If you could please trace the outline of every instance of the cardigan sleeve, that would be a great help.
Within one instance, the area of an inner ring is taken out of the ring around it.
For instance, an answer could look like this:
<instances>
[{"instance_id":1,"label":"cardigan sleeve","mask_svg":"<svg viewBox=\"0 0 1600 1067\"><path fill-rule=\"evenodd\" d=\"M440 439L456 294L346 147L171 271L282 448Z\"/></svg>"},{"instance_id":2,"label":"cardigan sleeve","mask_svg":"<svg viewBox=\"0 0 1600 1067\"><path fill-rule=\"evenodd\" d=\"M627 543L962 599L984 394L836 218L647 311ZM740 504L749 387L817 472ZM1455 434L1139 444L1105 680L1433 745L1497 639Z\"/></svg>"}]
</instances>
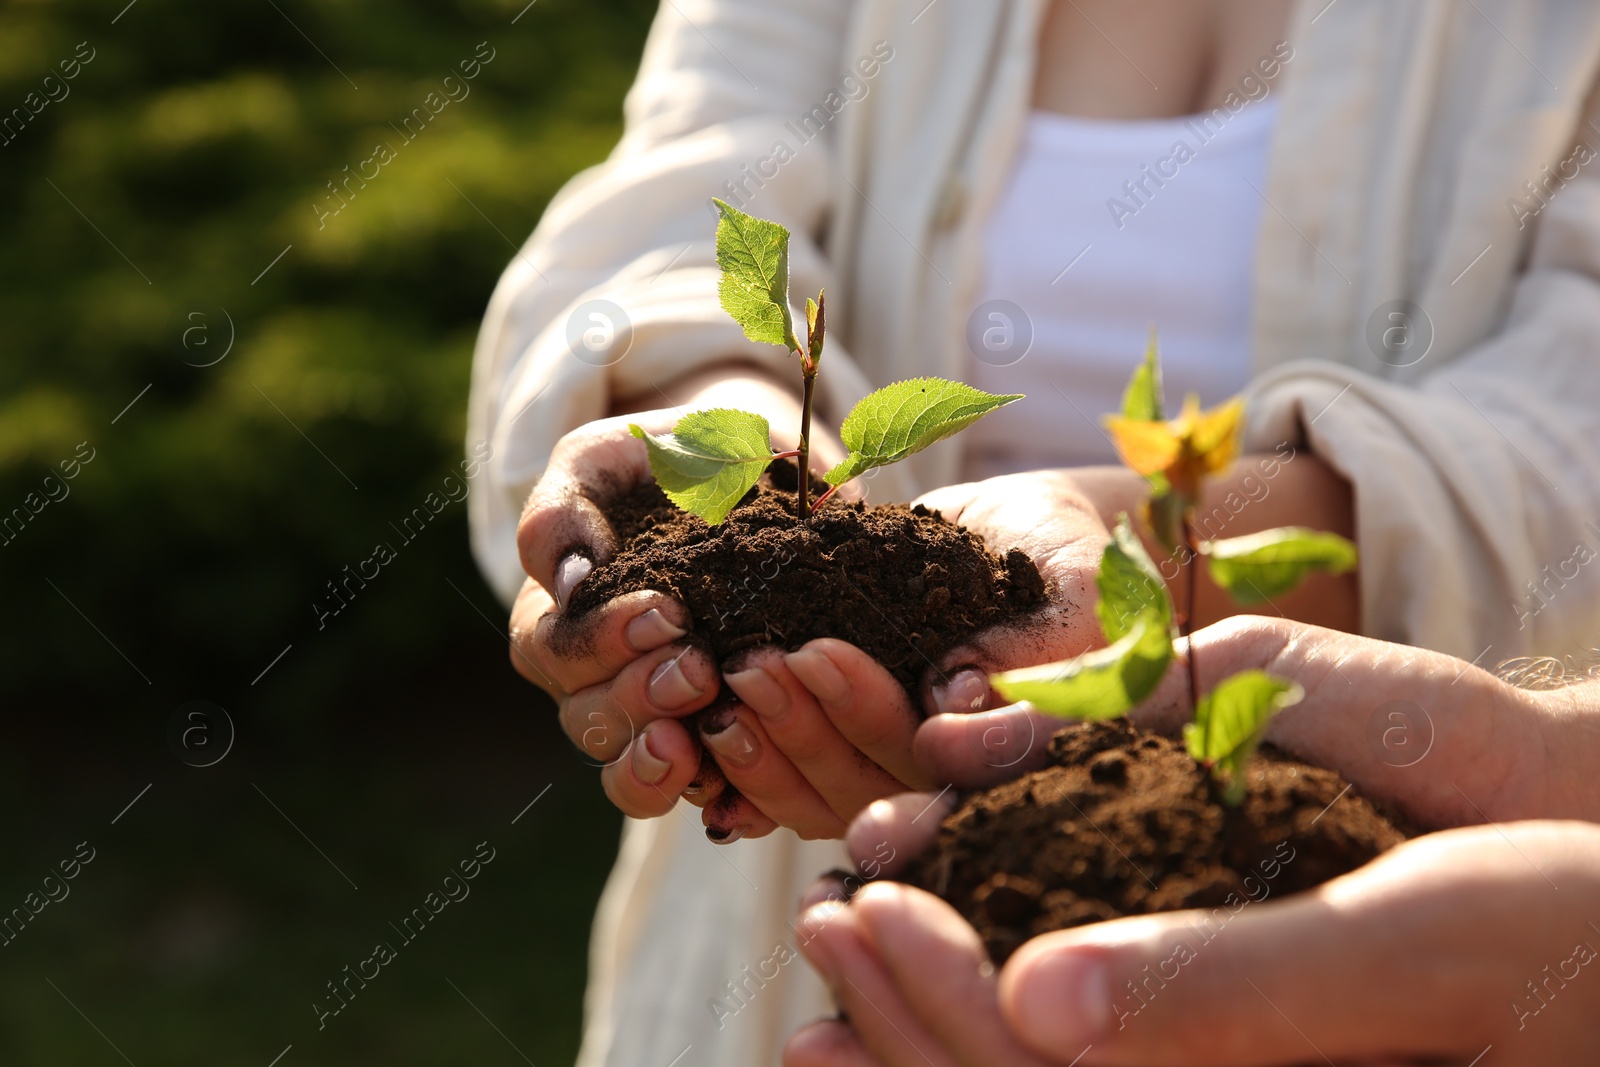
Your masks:
<instances>
[{"instance_id":1,"label":"cardigan sleeve","mask_svg":"<svg viewBox=\"0 0 1600 1067\"><path fill-rule=\"evenodd\" d=\"M524 579L515 548L515 526L523 502L561 435L606 415L613 397L647 395L699 366L745 355L784 371L780 349L749 342L717 303L713 195L786 225L793 233L790 253L794 300L828 286L831 272L818 240L830 211L835 161L827 124L817 119L842 105L836 104L850 4L843 0L676 0L662 5L651 30L638 76L624 103L625 134L608 159L571 180L550 203L533 235L506 270L493 294L475 350L467 435L469 449L489 450L484 483L471 497L473 551L492 586L508 604ZM845 351L830 339L828 373L819 380L819 409L835 417L870 388Z\"/></svg>"},{"instance_id":2,"label":"cardigan sleeve","mask_svg":"<svg viewBox=\"0 0 1600 1067\"><path fill-rule=\"evenodd\" d=\"M1263 376L1252 386L1253 445L1298 439L1350 480L1354 488L1360 549L1363 628L1370 636L1437 649L1489 666L1523 654L1579 654L1600 641L1600 326L1600 185L1600 161L1555 195L1544 208L1500 330L1408 384L1389 382L1331 362L1289 363Z\"/></svg>"}]
</instances>

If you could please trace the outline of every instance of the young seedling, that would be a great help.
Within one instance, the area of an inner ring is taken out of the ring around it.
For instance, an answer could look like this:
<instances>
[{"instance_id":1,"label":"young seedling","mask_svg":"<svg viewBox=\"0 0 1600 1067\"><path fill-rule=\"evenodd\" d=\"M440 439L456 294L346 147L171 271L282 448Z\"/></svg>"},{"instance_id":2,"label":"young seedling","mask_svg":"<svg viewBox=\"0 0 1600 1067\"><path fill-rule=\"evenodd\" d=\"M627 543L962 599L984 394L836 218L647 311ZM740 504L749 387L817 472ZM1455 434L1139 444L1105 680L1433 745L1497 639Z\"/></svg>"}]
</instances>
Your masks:
<instances>
[{"instance_id":1,"label":"young seedling","mask_svg":"<svg viewBox=\"0 0 1600 1067\"><path fill-rule=\"evenodd\" d=\"M1152 494L1142 512L1157 541L1173 553L1181 549L1192 616L1196 570L1203 556L1214 581L1241 605L1258 603L1294 588L1308 573L1345 573L1357 564L1356 546L1336 535L1291 526L1226 540L1202 541L1195 536L1194 513L1206 477L1225 471L1241 450L1243 402L1238 398L1205 412L1191 395L1177 419L1165 420L1158 355L1153 334L1145 357L1124 394L1122 415L1108 417L1107 426L1124 462L1151 482ZM1026 701L1044 713L1082 720L1112 719L1124 715L1152 693L1175 656L1175 639L1190 635L1191 618L1177 617L1167 589L1125 514L1119 520L1098 570L1096 615L1109 646L1067 661L993 675L990 682L1006 700ZM1299 685L1252 669L1229 676L1202 698L1198 694L1196 657L1191 644L1188 657L1188 692L1194 720L1184 728L1186 748L1224 786L1224 802L1237 805L1245 795L1245 767L1272 715L1304 697Z\"/></svg>"},{"instance_id":2,"label":"young seedling","mask_svg":"<svg viewBox=\"0 0 1600 1067\"><path fill-rule=\"evenodd\" d=\"M841 485L873 468L894 463L960 431L994 410L1023 398L1020 394L996 396L960 383L931 377L898 382L872 393L856 404L840 426L840 437L849 451L845 459L824 475L830 489L812 505L808 476L815 388L823 351L826 326L825 293L805 302L807 341L798 338L789 303L788 230L779 224L753 217L716 199L720 215L716 232L720 304L752 341L781 345L798 357L802 381L802 411L797 450L775 453L771 447L769 423L761 415L727 408L687 413L668 434L652 434L630 423L631 433L646 442L652 473L670 501L714 525L722 522L775 458L795 457L799 470L796 515L804 523Z\"/></svg>"}]
</instances>

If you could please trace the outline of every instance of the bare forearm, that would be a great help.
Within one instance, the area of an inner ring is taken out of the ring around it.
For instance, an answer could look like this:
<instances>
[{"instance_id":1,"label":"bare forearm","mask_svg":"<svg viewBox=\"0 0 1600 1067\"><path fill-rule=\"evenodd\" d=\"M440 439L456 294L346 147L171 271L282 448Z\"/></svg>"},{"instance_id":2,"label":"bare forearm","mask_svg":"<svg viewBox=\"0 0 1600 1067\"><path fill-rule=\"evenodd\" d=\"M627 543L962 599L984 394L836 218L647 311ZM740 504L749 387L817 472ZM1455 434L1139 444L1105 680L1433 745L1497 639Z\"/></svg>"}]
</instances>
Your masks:
<instances>
[{"instance_id":1,"label":"bare forearm","mask_svg":"<svg viewBox=\"0 0 1600 1067\"><path fill-rule=\"evenodd\" d=\"M1285 449L1280 453L1245 455L1227 474L1208 482L1196 515L1197 534L1203 539L1234 537L1284 525L1306 526L1355 539L1354 497L1349 482L1311 453ZM1357 573L1336 576L1313 576L1291 593L1280 596L1262 610L1300 621L1351 632L1359 632L1360 617ZM1109 526L1121 511L1134 516L1148 495L1148 482L1120 466L1072 470L1073 479L1094 502ZM1241 612L1202 568L1197 587L1194 624L1195 628ZM1146 538L1146 544L1167 582L1180 611L1189 611L1178 561Z\"/></svg>"}]
</instances>

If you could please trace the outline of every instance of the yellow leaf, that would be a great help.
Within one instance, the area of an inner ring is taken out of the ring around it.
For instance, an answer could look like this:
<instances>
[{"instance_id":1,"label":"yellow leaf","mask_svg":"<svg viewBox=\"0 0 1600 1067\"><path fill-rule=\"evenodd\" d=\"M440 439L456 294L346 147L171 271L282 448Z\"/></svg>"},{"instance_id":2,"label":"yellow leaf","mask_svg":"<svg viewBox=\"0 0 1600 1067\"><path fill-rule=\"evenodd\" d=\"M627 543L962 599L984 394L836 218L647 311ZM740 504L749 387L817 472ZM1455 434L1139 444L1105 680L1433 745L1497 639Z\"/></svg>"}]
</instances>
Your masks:
<instances>
[{"instance_id":1,"label":"yellow leaf","mask_svg":"<svg viewBox=\"0 0 1600 1067\"><path fill-rule=\"evenodd\" d=\"M1146 476L1163 471L1173 464L1180 454L1182 443L1171 422L1134 420L1117 416L1108 416L1105 422L1114 443L1124 462L1138 473Z\"/></svg>"},{"instance_id":2,"label":"yellow leaf","mask_svg":"<svg viewBox=\"0 0 1600 1067\"><path fill-rule=\"evenodd\" d=\"M1243 426L1244 402L1242 397L1235 398L1211 410L1198 414L1185 444L1187 450L1191 452L1207 472L1217 473L1231 465L1240 452Z\"/></svg>"}]
</instances>

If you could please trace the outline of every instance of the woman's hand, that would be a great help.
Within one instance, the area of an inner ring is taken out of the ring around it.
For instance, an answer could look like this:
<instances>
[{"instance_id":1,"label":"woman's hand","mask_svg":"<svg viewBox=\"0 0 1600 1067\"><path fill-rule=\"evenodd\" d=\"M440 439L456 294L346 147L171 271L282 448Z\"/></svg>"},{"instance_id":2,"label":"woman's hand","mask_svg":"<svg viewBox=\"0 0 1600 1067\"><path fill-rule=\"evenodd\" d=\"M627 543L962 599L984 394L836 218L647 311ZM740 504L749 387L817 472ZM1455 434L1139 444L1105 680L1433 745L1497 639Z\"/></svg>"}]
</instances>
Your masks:
<instances>
[{"instance_id":1,"label":"woman's hand","mask_svg":"<svg viewBox=\"0 0 1600 1067\"><path fill-rule=\"evenodd\" d=\"M1522 1067L1600 1062L1600 908L1600 827L1577 822L1527 822L1447 831L1403 844L1357 871L1295 897L1250 905L1208 936L1195 911L1132 918L1047 934L1029 941L996 974L974 930L940 899L906 886L878 882L865 887L848 907L829 901L808 911L798 926L801 950L830 983L847 1020L815 1023L791 1037L784 1060L787 1067L944 1067L948 1065L1250 1067L1292 1063L1500 1065Z\"/></svg>"},{"instance_id":2,"label":"woman's hand","mask_svg":"<svg viewBox=\"0 0 1600 1067\"><path fill-rule=\"evenodd\" d=\"M717 816L740 836L759 836L778 824L806 837L837 837L863 807L875 799L934 784L912 758L912 742L920 717L895 679L871 658L844 641L820 639L789 655L766 649L745 658L723 679L742 702L702 729L702 740L743 798ZM916 501L980 535L993 551L1020 548L1035 560L1051 591L1051 602L1041 611L1015 623L988 629L929 665L923 698L929 711L969 711L993 701L984 673L1043 662L1082 652L1100 640L1092 615L1093 574L1109 535L1097 512L1061 472L1038 472L949 487Z\"/></svg>"},{"instance_id":3,"label":"woman's hand","mask_svg":"<svg viewBox=\"0 0 1600 1067\"><path fill-rule=\"evenodd\" d=\"M664 434L689 410L730 406L756 409L767 415L779 447L791 446L800 420L798 399L765 373L739 363L712 368L663 386L643 404L619 403L616 417L592 422L566 435L557 445L522 514L517 543L528 579L520 593L511 617L511 657L517 670L557 700L562 728L577 747L602 764L602 783L609 798L625 813L640 818L664 815L701 774L701 743L679 720L711 704L721 689L718 667L703 650L682 639L693 624L681 603L659 592L640 591L616 598L576 621L562 614L577 587L596 566L610 560L619 548L602 506L651 478L645 446L627 431L630 422ZM813 432L813 452L821 463L842 458L838 444L820 427ZM750 821L758 832L770 831L774 823L755 812ZM688 798L704 806L713 796L703 790ZM737 731L722 743L738 740Z\"/></svg>"},{"instance_id":4,"label":"woman's hand","mask_svg":"<svg viewBox=\"0 0 1600 1067\"><path fill-rule=\"evenodd\" d=\"M1050 602L1036 614L987 629L943 655L928 675L925 702L930 714L968 712L1000 702L987 685L987 674L1071 657L1105 644L1092 608L1098 597L1094 578L1110 534L1094 502L1082 493L1071 471L1037 471L947 487L922 496L917 502L981 536L993 551L1003 553L1015 547L1031 556L1046 584Z\"/></svg>"},{"instance_id":5,"label":"woman's hand","mask_svg":"<svg viewBox=\"0 0 1600 1067\"><path fill-rule=\"evenodd\" d=\"M600 507L650 478L645 446L628 432L629 421L666 433L679 416L675 410L663 409L589 423L561 439L525 508L518 528L518 547L528 578L511 612L512 665L557 702L562 728L575 745L602 765L602 782L608 797L629 816L648 817L667 813L699 770L699 748L679 719L710 704L720 688L717 668L703 651L680 641L691 625L683 605L659 592L641 591L614 599L576 621L562 614L579 582L617 552L616 538Z\"/></svg>"}]
</instances>

